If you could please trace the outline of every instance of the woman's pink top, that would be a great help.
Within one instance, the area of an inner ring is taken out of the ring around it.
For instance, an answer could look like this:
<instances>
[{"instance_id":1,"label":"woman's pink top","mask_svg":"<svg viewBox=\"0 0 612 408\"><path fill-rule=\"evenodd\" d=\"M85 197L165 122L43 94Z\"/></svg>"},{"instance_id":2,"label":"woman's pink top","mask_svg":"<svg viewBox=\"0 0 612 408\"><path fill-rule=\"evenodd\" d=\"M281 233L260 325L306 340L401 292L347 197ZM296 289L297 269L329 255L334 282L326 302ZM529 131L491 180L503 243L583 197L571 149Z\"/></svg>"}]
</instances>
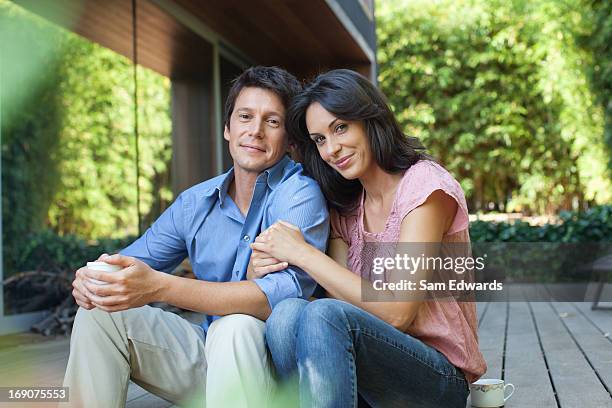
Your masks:
<instances>
[{"instance_id":1,"label":"woman's pink top","mask_svg":"<svg viewBox=\"0 0 612 408\"><path fill-rule=\"evenodd\" d=\"M349 215L341 216L333 210L331 216L332 238L342 238L349 246L347 265L350 270L364 277L362 272L362 263L364 242L399 242L401 224L405 216L414 209L423 204L434 191L441 190L456 200L458 209L451 227L443 238L443 242L469 242L469 225L467 205L463 192L459 184L443 167L432 161L421 160L406 171L398 187L393 205L384 230L378 233L371 233L364 230L363 213L363 193L359 206ZM444 354L451 363L462 370L470 383L475 381L486 372L486 363L479 349L478 343L476 307L474 302L462 302L452 299L434 300L425 300L417 315L406 332L415 337Z\"/></svg>"}]
</instances>

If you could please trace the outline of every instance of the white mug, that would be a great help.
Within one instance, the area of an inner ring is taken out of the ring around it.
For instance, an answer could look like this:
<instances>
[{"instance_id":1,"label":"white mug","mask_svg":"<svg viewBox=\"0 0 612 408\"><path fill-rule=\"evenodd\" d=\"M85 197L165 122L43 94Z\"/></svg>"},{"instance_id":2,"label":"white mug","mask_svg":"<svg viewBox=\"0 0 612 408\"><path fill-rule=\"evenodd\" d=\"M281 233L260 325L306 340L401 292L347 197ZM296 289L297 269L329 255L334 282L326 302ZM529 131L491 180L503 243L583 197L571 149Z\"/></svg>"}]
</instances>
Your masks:
<instances>
[{"instance_id":1,"label":"white mug","mask_svg":"<svg viewBox=\"0 0 612 408\"><path fill-rule=\"evenodd\" d=\"M511 397L515 389L514 385L509 383L504 385L504 381L500 379L480 379L470 385L471 394L471 403L472 407L485 408L495 408L504 406L506 401ZM508 396L505 396L505 391L508 386L512 389Z\"/></svg>"},{"instance_id":2,"label":"white mug","mask_svg":"<svg viewBox=\"0 0 612 408\"><path fill-rule=\"evenodd\" d=\"M124 268L120 267L122 266L105 263L107 262L95 261L97 262L87 262L87 269L95 270L105 272L116 272ZM108 284L109 283L95 279L88 278L90 282L95 284L102 285Z\"/></svg>"}]
</instances>

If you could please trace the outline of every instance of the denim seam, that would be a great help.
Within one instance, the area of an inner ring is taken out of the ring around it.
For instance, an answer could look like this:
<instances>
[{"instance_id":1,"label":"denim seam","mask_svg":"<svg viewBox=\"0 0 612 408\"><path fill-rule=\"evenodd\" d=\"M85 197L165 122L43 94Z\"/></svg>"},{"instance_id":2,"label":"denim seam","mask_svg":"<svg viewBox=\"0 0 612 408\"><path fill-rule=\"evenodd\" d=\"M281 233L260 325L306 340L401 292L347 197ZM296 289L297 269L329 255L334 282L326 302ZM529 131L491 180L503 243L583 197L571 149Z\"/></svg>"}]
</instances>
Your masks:
<instances>
[{"instance_id":1,"label":"denim seam","mask_svg":"<svg viewBox=\"0 0 612 408\"><path fill-rule=\"evenodd\" d=\"M353 331L361 331L365 335L369 337L383 342L409 355L417 361L429 368L437 374L446 378L450 378L458 380L467 384L467 380L458 376L454 374L450 374L442 372L428 363L422 359L418 357L418 355L412 352L412 350L405 348L388 338L379 334L372 332L366 329L350 329Z\"/></svg>"},{"instance_id":2,"label":"denim seam","mask_svg":"<svg viewBox=\"0 0 612 408\"><path fill-rule=\"evenodd\" d=\"M354 349L349 349L350 354L349 361L349 365L351 370L351 374L352 374L350 379L351 383L351 395L354 407L357 407L356 388L355 380L356 378L356 369L355 358Z\"/></svg>"},{"instance_id":3,"label":"denim seam","mask_svg":"<svg viewBox=\"0 0 612 408\"><path fill-rule=\"evenodd\" d=\"M350 325L346 328L343 329L336 326L333 322L328 319L323 315L319 316L331 326L334 327L337 331L344 332L344 330L349 329L347 330L351 331L353 330L350 326Z\"/></svg>"}]
</instances>

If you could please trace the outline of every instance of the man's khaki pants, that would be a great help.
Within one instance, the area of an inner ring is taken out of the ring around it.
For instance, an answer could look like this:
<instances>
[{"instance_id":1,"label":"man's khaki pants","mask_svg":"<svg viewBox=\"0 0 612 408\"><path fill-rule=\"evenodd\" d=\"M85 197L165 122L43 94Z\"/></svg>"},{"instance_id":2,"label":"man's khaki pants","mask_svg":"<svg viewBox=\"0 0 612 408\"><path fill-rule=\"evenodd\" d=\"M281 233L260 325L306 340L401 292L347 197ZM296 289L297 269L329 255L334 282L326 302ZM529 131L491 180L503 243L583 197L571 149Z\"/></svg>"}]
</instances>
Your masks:
<instances>
[{"instance_id":1,"label":"man's khaki pants","mask_svg":"<svg viewBox=\"0 0 612 408\"><path fill-rule=\"evenodd\" d=\"M78 308L71 340L70 353L64 384L69 390L70 403L62 406L94 408L124 407L130 379L145 389L171 402L178 404L195 397L206 402L206 408L229 407L267 407L274 391L271 361L264 342L265 323L251 316L240 314L229 315L216 320L210 327L206 336L201 328L172 313L153 307L145 306L125 311L110 313L95 309L89 310Z\"/></svg>"}]
</instances>

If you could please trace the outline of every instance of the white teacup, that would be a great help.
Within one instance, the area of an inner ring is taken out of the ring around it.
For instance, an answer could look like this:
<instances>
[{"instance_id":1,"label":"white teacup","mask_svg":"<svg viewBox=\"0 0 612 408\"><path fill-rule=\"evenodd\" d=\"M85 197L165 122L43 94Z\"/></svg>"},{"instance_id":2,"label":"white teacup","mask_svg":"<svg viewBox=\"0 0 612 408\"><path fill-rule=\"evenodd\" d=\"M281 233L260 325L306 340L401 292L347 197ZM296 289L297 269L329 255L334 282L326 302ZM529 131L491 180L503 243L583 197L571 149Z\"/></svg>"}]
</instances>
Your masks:
<instances>
[{"instance_id":1,"label":"white teacup","mask_svg":"<svg viewBox=\"0 0 612 408\"><path fill-rule=\"evenodd\" d=\"M106 272L115 272L119 271L124 268L118 265L109 264L105 262L99 261L94 262L87 262L87 268L93 270L101 271ZM102 281L96 279L89 278L89 282L100 285L105 285L109 283Z\"/></svg>"},{"instance_id":2,"label":"white teacup","mask_svg":"<svg viewBox=\"0 0 612 408\"><path fill-rule=\"evenodd\" d=\"M495 408L504 406L506 401L511 397L515 389L514 385L509 383L504 385L504 381L500 379L481 379L469 385L470 386L471 394L471 403L472 407L485 408ZM508 386L512 389L508 396L505 396L505 391Z\"/></svg>"}]
</instances>

